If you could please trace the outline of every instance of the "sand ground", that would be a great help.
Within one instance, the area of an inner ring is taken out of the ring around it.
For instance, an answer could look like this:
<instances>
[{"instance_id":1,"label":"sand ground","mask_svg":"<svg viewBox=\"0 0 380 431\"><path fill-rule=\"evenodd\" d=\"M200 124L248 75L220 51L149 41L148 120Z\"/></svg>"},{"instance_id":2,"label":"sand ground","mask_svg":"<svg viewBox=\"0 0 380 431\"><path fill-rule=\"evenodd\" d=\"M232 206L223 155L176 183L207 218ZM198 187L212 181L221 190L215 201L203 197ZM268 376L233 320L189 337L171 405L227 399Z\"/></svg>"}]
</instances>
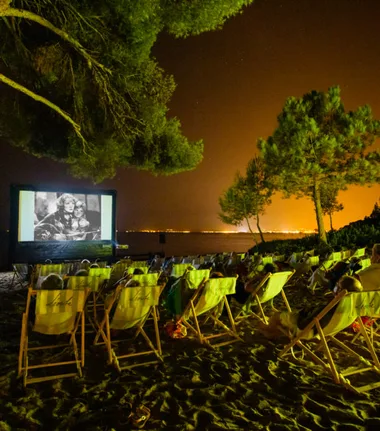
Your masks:
<instances>
[{"instance_id":1,"label":"sand ground","mask_svg":"<svg viewBox=\"0 0 380 431\"><path fill-rule=\"evenodd\" d=\"M24 389L17 375L17 369L21 316L25 307L26 291L17 288L9 289L12 273L0 273L0 326L1 330L0 369L0 430L123 430L134 429L128 421L131 403L134 408L142 403L151 410L151 417L143 429L151 430L380 430L380 390L375 390L363 395L357 395L336 384L313 363L305 360L298 364L278 359L277 354L284 343L268 340L255 326L243 325L239 328L244 341L213 350L201 346L191 339L172 340L161 330L161 336L165 362L161 365L137 368L120 374L106 363L105 350L100 346L92 346L93 335L87 334L86 365L83 378L66 379L31 385ZM312 301L326 301L322 291L314 298L303 288L302 283L288 289L287 293L290 304L296 308ZM380 377L371 375L371 382ZM163 315L160 324L161 329L165 320ZM281 302L276 300L275 305L281 307Z\"/></svg>"}]
</instances>

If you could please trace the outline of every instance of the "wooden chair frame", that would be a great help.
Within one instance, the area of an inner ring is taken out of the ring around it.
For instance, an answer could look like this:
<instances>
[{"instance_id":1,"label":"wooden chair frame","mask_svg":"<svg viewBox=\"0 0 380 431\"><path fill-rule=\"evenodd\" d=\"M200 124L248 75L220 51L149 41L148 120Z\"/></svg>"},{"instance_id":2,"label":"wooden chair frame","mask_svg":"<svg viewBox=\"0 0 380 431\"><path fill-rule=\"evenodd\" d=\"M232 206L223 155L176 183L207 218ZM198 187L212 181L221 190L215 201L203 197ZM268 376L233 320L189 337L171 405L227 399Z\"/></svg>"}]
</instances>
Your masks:
<instances>
[{"instance_id":1,"label":"wooden chair frame","mask_svg":"<svg viewBox=\"0 0 380 431\"><path fill-rule=\"evenodd\" d=\"M18 366L18 376L23 378L23 383L24 387L30 384L76 376L82 377L82 369L85 363L85 327L84 312L85 304L90 290L84 290L84 303L83 310L76 313L73 328L68 334L70 338L68 344L56 344L29 348L29 329L28 318L30 309L31 297L36 296L39 291L29 288L27 298L26 309L22 316L22 320ZM37 364L33 365L29 365L28 352L54 349L72 346L75 359L70 361ZM77 372L34 378L28 376L29 370L61 366L76 365ZM80 355L78 351L76 336L80 324L81 327L80 332Z\"/></svg>"},{"instance_id":2,"label":"wooden chair frame","mask_svg":"<svg viewBox=\"0 0 380 431\"><path fill-rule=\"evenodd\" d=\"M267 316L266 316L259 297L260 292L272 276L280 273L268 273L262 280L260 283L251 294L246 303L249 302L253 303L254 299L258 307L260 315L254 312L250 308L250 314L243 314L244 312L243 307L239 307L239 311L235 318L236 324L240 323L245 319L253 317L257 318L265 324L268 325L268 320ZM285 286L296 271L295 270L291 271L285 271L290 273L283 285L280 292L283 300L288 311L290 312L292 311L284 291ZM265 301L267 302L271 300Z\"/></svg>"},{"instance_id":3,"label":"wooden chair frame","mask_svg":"<svg viewBox=\"0 0 380 431\"><path fill-rule=\"evenodd\" d=\"M325 335L320 323L321 319L349 293L344 289L288 344L287 344L279 354L279 358L283 358L291 352L292 356L297 359L294 354L293 349L296 345L300 348L302 352L310 356L315 363L323 367L326 372L330 374L335 383L341 384L348 389L357 393L362 393L380 387L380 381L359 387L353 386L347 377L369 371L373 371L380 374L380 363L373 345L364 326L360 316L356 319L360 326L360 333L364 338L366 344L372 358L372 362L362 356L346 345L346 344L335 338L337 334L331 335ZM333 355L328 344L330 342L364 364L364 367L351 367L347 370L338 370L338 365L334 362ZM300 341L315 327L320 340L319 346L313 351L309 345L311 340L305 341ZM321 352L325 358L320 358L316 352Z\"/></svg>"},{"instance_id":4,"label":"wooden chair frame","mask_svg":"<svg viewBox=\"0 0 380 431\"><path fill-rule=\"evenodd\" d=\"M151 306L149 312L147 313L142 321L135 325L136 329L133 338L129 340L112 340L109 314L116 301L118 300L122 290L127 287L119 285L117 288L112 299L105 310L105 314L99 326L98 331L94 340L94 345L106 344L109 365L114 364L119 372L126 369L131 369L137 367L155 364L163 362L161 342L158 325L157 306ZM127 354L118 356L112 346L114 344L124 342L133 342L140 334L142 335L150 349L140 352ZM120 366L120 360L148 355L151 354L155 354L158 360ZM156 348L144 330L144 326L150 316L153 318L154 327L156 342ZM160 295L163 290L164 286L160 286ZM99 342L100 336L103 341Z\"/></svg>"},{"instance_id":5,"label":"wooden chair frame","mask_svg":"<svg viewBox=\"0 0 380 431\"><path fill-rule=\"evenodd\" d=\"M226 295L223 295L222 300L227 311L228 319L230 324L230 328L222 322L220 320L214 313L213 315L215 309L219 304L205 314L205 318L202 323L206 323L209 319L213 320L214 324L222 328L225 332L209 335L203 335L201 328L201 324L196 312L196 306L202 295L206 286L208 280L204 279L196 290L183 312L180 321L183 324L195 335L200 343L213 349L219 347L231 344L238 341L243 341L239 336L237 332L235 322L227 300ZM213 340L230 335L230 340L212 344L209 340ZM194 326L188 322L188 318L191 318L194 322Z\"/></svg>"}]
</instances>

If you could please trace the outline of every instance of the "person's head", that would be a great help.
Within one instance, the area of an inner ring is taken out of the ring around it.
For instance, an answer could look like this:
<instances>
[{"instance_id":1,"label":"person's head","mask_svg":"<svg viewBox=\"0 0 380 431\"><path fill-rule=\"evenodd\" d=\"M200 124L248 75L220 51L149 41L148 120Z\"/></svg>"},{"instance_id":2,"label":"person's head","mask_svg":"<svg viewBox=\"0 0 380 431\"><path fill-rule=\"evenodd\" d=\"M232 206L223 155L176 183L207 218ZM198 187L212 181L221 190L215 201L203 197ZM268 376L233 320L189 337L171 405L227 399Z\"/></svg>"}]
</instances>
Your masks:
<instances>
[{"instance_id":1,"label":"person's head","mask_svg":"<svg viewBox=\"0 0 380 431\"><path fill-rule=\"evenodd\" d=\"M77 218L82 218L85 216L86 210L86 204L83 202L79 200L78 200L75 205L74 212L74 216Z\"/></svg>"},{"instance_id":2,"label":"person's head","mask_svg":"<svg viewBox=\"0 0 380 431\"><path fill-rule=\"evenodd\" d=\"M349 291L350 292L361 292L363 291L363 287L361 283L357 278L350 276L344 276L337 282L338 291L345 290Z\"/></svg>"},{"instance_id":3,"label":"person's head","mask_svg":"<svg viewBox=\"0 0 380 431\"><path fill-rule=\"evenodd\" d=\"M140 286L140 282L136 280L131 279L129 280L125 283L125 286L130 287L138 287Z\"/></svg>"},{"instance_id":4,"label":"person's head","mask_svg":"<svg viewBox=\"0 0 380 431\"><path fill-rule=\"evenodd\" d=\"M270 273L275 273L277 270L276 266L272 263L268 263L264 266L263 271L263 273L267 274Z\"/></svg>"},{"instance_id":5,"label":"person's head","mask_svg":"<svg viewBox=\"0 0 380 431\"><path fill-rule=\"evenodd\" d=\"M72 195L67 193L63 193L57 200L57 207L59 211L63 211L63 212L72 214L74 211L75 205L77 201L77 199Z\"/></svg>"},{"instance_id":6,"label":"person's head","mask_svg":"<svg viewBox=\"0 0 380 431\"><path fill-rule=\"evenodd\" d=\"M78 270L75 274L75 276L82 276L84 277L89 275L88 271L84 269L82 269Z\"/></svg>"},{"instance_id":7,"label":"person's head","mask_svg":"<svg viewBox=\"0 0 380 431\"><path fill-rule=\"evenodd\" d=\"M380 243L377 243L376 245L375 243L372 249L371 263L380 263Z\"/></svg>"},{"instance_id":8,"label":"person's head","mask_svg":"<svg viewBox=\"0 0 380 431\"><path fill-rule=\"evenodd\" d=\"M144 273L144 271L140 268L135 268L133 272L133 275L143 275Z\"/></svg>"},{"instance_id":9,"label":"person's head","mask_svg":"<svg viewBox=\"0 0 380 431\"><path fill-rule=\"evenodd\" d=\"M211 273L210 278L224 278L224 277L223 273L215 271Z\"/></svg>"},{"instance_id":10,"label":"person's head","mask_svg":"<svg viewBox=\"0 0 380 431\"><path fill-rule=\"evenodd\" d=\"M63 289L64 285L63 279L57 274L53 273L51 273L42 281L41 285L41 289L46 290L59 290Z\"/></svg>"},{"instance_id":11,"label":"person's head","mask_svg":"<svg viewBox=\"0 0 380 431\"><path fill-rule=\"evenodd\" d=\"M90 265L90 268L100 268L100 266L96 263L94 263Z\"/></svg>"}]
</instances>

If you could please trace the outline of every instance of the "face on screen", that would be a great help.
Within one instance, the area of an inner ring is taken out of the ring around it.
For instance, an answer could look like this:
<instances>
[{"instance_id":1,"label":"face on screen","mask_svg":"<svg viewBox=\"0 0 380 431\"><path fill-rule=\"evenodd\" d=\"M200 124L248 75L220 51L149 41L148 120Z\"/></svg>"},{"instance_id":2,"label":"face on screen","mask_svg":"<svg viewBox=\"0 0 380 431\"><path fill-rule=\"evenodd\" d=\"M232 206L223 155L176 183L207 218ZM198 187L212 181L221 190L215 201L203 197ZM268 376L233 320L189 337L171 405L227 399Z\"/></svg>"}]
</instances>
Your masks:
<instances>
[{"instance_id":1,"label":"face on screen","mask_svg":"<svg viewBox=\"0 0 380 431\"><path fill-rule=\"evenodd\" d=\"M64 211L68 213L73 213L75 207L75 203L73 199L71 198L66 198L64 201Z\"/></svg>"},{"instance_id":2,"label":"face on screen","mask_svg":"<svg viewBox=\"0 0 380 431\"><path fill-rule=\"evenodd\" d=\"M82 207L75 207L74 212L74 216L77 218L82 218L84 215L84 208Z\"/></svg>"},{"instance_id":3,"label":"face on screen","mask_svg":"<svg viewBox=\"0 0 380 431\"><path fill-rule=\"evenodd\" d=\"M114 198L110 195L49 192L22 190L19 196L19 241L79 241L112 240L113 213L112 208Z\"/></svg>"}]
</instances>

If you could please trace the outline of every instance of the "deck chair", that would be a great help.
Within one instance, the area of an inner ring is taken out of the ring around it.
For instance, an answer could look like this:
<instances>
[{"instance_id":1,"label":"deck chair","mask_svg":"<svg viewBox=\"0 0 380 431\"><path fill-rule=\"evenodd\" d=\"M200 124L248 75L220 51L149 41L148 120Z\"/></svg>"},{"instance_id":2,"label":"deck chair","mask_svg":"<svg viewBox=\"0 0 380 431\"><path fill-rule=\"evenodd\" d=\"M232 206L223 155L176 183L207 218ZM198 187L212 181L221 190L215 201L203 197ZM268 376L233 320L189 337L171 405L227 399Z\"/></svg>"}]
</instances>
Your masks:
<instances>
[{"instance_id":1,"label":"deck chair","mask_svg":"<svg viewBox=\"0 0 380 431\"><path fill-rule=\"evenodd\" d=\"M63 275L64 273L64 268L63 264L43 264L39 266L38 276L46 276L52 273L57 273L55 274Z\"/></svg>"},{"instance_id":2,"label":"deck chair","mask_svg":"<svg viewBox=\"0 0 380 431\"><path fill-rule=\"evenodd\" d=\"M89 276L93 276L100 277L100 278L102 281L107 280L110 278L112 270L112 268L109 268L102 267L98 268L89 268Z\"/></svg>"},{"instance_id":3,"label":"deck chair","mask_svg":"<svg viewBox=\"0 0 380 431\"><path fill-rule=\"evenodd\" d=\"M111 301L105 310L105 315L99 326L99 329L93 344L106 344L108 355L108 363L115 365L119 372L125 369L130 369L139 366L155 364L163 361L161 345L156 309L158 304L162 286L142 286L136 287L118 286ZM149 349L141 352L135 352L118 356L115 350L111 329L121 330L134 328L136 327L134 338L130 344L141 334L148 345ZM128 365L120 365L120 360L144 356L151 354L155 354L158 360ZM144 329L144 325L150 316L153 317L156 342L156 347L148 336ZM110 316L110 312L115 305L117 307L112 318ZM98 342L101 337L103 342Z\"/></svg>"},{"instance_id":4,"label":"deck chair","mask_svg":"<svg viewBox=\"0 0 380 431\"><path fill-rule=\"evenodd\" d=\"M379 375L376 382L359 387L352 384L346 377L370 371L380 374L380 363L372 342L368 335L361 319L361 316L365 316L380 317L380 292L348 292L344 290L337 295L307 326L303 330L299 331L289 344L280 352L279 356L284 357L291 352L294 358L293 348L297 346L305 353L310 356L315 363L321 365L327 373L331 375L336 384L341 384L345 387L358 393L366 392L375 388L380 387L380 378ZM365 341L371 357L371 360L364 357L335 337L340 332L352 325L356 319L359 323L361 333ZM359 367L350 367L346 370L340 369L340 371L328 344L329 342L339 349L341 349L350 356L361 362L365 366ZM320 321L334 306L336 306L333 316L325 327L321 327ZM312 345L313 338L320 340L320 344L315 349Z\"/></svg>"},{"instance_id":5,"label":"deck chair","mask_svg":"<svg viewBox=\"0 0 380 431\"><path fill-rule=\"evenodd\" d=\"M101 284L101 280L100 277L94 276L72 276L68 278L67 289L72 290L88 290L89 294L88 298L86 302L85 310L85 314L93 328L96 328L98 318L97 317L97 307L101 307L103 304L97 304L96 300L98 291Z\"/></svg>"},{"instance_id":6,"label":"deck chair","mask_svg":"<svg viewBox=\"0 0 380 431\"><path fill-rule=\"evenodd\" d=\"M130 265L132 268L136 268L147 267L149 268L148 262L146 261L132 261Z\"/></svg>"},{"instance_id":7,"label":"deck chair","mask_svg":"<svg viewBox=\"0 0 380 431\"><path fill-rule=\"evenodd\" d=\"M366 253L366 249L364 248L358 248L360 249L356 249L355 251L350 258L350 259L358 257L364 257Z\"/></svg>"},{"instance_id":8,"label":"deck chair","mask_svg":"<svg viewBox=\"0 0 380 431\"><path fill-rule=\"evenodd\" d=\"M19 285L21 289L22 288L26 287L29 281L29 265L25 263L17 263L12 265L13 271L13 277L12 279L10 288L12 289L15 285Z\"/></svg>"},{"instance_id":9,"label":"deck chair","mask_svg":"<svg viewBox=\"0 0 380 431\"><path fill-rule=\"evenodd\" d=\"M138 274L132 275L132 280L138 281L140 286L145 286L143 287L152 286L157 286L160 273L149 273L147 274Z\"/></svg>"},{"instance_id":10,"label":"deck chair","mask_svg":"<svg viewBox=\"0 0 380 431\"><path fill-rule=\"evenodd\" d=\"M146 274L147 274L149 270L149 268L150 267L146 266L133 267L132 266L128 268L127 269L128 274L133 274L135 270L136 268L137 270L137 268L143 271L145 275Z\"/></svg>"},{"instance_id":11,"label":"deck chair","mask_svg":"<svg viewBox=\"0 0 380 431\"><path fill-rule=\"evenodd\" d=\"M24 386L32 383L36 383L68 377L82 376L81 368L84 366L85 358L84 354L85 350L84 315L83 310L88 294L88 290L41 290L37 291L29 288L28 292L26 310L22 318L21 334L19 355L18 374L23 377L23 382ZM28 318L32 297L36 298L35 320L32 331L47 335L56 335L67 334L69 337L69 344L59 344L35 347L29 347L29 331ZM71 347L75 359L61 362L49 362L30 365L28 353L32 351L40 351L58 348ZM76 372L39 377L29 377L30 370L56 367L67 366L75 364ZM80 350L78 350L76 335L80 325Z\"/></svg>"},{"instance_id":12,"label":"deck chair","mask_svg":"<svg viewBox=\"0 0 380 431\"><path fill-rule=\"evenodd\" d=\"M350 259L353 253L352 250L343 250L341 253L341 258L342 260L346 260Z\"/></svg>"},{"instance_id":13,"label":"deck chair","mask_svg":"<svg viewBox=\"0 0 380 431\"><path fill-rule=\"evenodd\" d=\"M281 293L285 305L289 312L292 311L283 288L296 271L282 271L275 273L268 273L254 290L240 310L235 318L236 322L239 323L244 319L252 317L255 317L262 321L264 324L268 324L268 320L261 305L271 300ZM252 311L253 304L258 306L260 315Z\"/></svg>"},{"instance_id":14,"label":"deck chair","mask_svg":"<svg viewBox=\"0 0 380 431\"><path fill-rule=\"evenodd\" d=\"M371 265L371 259L369 258L365 258L363 259L358 262L360 264L361 268L360 270L355 273L359 274L361 270L363 270Z\"/></svg>"},{"instance_id":15,"label":"deck chair","mask_svg":"<svg viewBox=\"0 0 380 431\"><path fill-rule=\"evenodd\" d=\"M225 278L217 278L205 280L201 283L194 293L183 313L180 320L197 338L200 343L212 348L220 347L226 345L242 340L237 333L235 323L226 296L235 293L236 281L236 277L227 277ZM201 327L211 318L215 325L221 328L224 332L214 333L210 335L203 334ZM224 307L226 307L229 323L229 327L219 319ZM212 344L211 340L229 337L229 341L224 341ZM205 316L204 322L200 322L200 316ZM193 324L188 321L191 320Z\"/></svg>"},{"instance_id":16,"label":"deck chair","mask_svg":"<svg viewBox=\"0 0 380 431\"><path fill-rule=\"evenodd\" d=\"M336 263L342 260L342 252L338 251L340 252L333 252L328 256L326 260L328 261L331 260Z\"/></svg>"},{"instance_id":17,"label":"deck chair","mask_svg":"<svg viewBox=\"0 0 380 431\"><path fill-rule=\"evenodd\" d=\"M196 269L190 264L186 263L180 264L173 264L171 275L172 276L179 278L179 277L183 276L187 269L189 268Z\"/></svg>"}]
</instances>

